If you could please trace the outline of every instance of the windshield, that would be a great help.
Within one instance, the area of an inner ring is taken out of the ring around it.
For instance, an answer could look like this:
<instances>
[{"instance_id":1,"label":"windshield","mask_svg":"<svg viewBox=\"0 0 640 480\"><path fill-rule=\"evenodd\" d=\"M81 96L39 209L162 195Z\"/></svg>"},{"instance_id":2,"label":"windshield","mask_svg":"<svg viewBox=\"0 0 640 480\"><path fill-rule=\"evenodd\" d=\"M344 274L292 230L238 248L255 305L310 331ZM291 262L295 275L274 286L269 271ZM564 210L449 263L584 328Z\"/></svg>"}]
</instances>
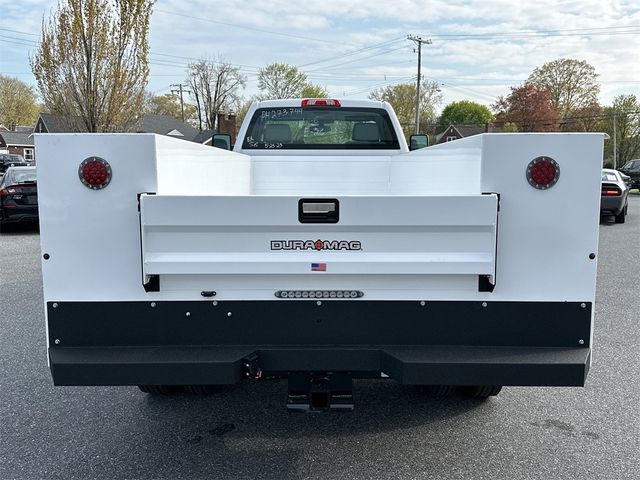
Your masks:
<instances>
[{"instance_id":1,"label":"windshield","mask_svg":"<svg viewBox=\"0 0 640 480\"><path fill-rule=\"evenodd\" d=\"M388 114L384 109L346 107L321 107L289 108L279 107L258 109L254 114L243 142L242 149L400 149L399 143Z\"/></svg>"},{"instance_id":2,"label":"windshield","mask_svg":"<svg viewBox=\"0 0 640 480\"><path fill-rule=\"evenodd\" d=\"M640 167L640 161L638 160L632 160L628 162L621 168L624 169L635 169Z\"/></svg>"},{"instance_id":3,"label":"windshield","mask_svg":"<svg viewBox=\"0 0 640 480\"><path fill-rule=\"evenodd\" d=\"M611 181L615 182L618 181L618 180L615 174L611 172L603 172L602 175L602 181Z\"/></svg>"},{"instance_id":4,"label":"windshield","mask_svg":"<svg viewBox=\"0 0 640 480\"><path fill-rule=\"evenodd\" d=\"M13 185L23 183L32 183L36 182L36 168L11 168L8 169L3 183L6 185Z\"/></svg>"}]
</instances>

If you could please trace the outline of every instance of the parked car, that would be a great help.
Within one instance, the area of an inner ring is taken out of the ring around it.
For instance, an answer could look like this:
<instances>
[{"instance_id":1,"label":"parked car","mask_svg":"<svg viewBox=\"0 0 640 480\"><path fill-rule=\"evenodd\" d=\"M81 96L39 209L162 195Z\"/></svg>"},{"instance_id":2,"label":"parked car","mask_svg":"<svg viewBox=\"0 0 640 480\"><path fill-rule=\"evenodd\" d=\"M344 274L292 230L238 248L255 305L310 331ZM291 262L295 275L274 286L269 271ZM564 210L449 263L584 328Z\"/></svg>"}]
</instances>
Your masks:
<instances>
[{"instance_id":1,"label":"parked car","mask_svg":"<svg viewBox=\"0 0 640 480\"><path fill-rule=\"evenodd\" d=\"M631 160L624 165L624 166L620 168L620 172L627 175L631 177L631 181L632 183L631 188L635 188L640 189L640 159L634 159L636 160Z\"/></svg>"},{"instance_id":2,"label":"parked car","mask_svg":"<svg viewBox=\"0 0 640 480\"><path fill-rule=\"evenodd\" d=\"M14 166L18 167L21 166L28 166L28 164L21 155L13 154L0 154L0 174L6 172L7 168Z\"/></svg>"},{"instance_id":3,"label":"parked car","mask_svg":"<svg viewBox=\"0 0 640 480\"><path fill-rule=\"evenodd\" d=\"M600 212L601 216L613 215L615 219L615 223L624 223L628 208L628 202L629 188L621 176L620 172L612 169L603 169L602 174L601 201L601 205Z\"/></svg>"},{"instance_id":4,"label":"parked car","mask_svg":"<svg viewBox=\"0 0 640 480\"><path fill-rule=\"evenodd\" d=\"M6 172L0 183L0 230L4 229L10 224L15 224L38 223L38 207L37 192L36 171L36 167L9 167Z\"/></svg>"},{"instance_id":5,"label":"parked car","mask_svg":"<svg viewBox=\"0 0 640 480\"><path fill-rule=\"evenodd\" d=\"M633 181L631 177L621 172L619 172L621 177L624 182L630 189L633 188Z\"/></svg>"}]
</instances>

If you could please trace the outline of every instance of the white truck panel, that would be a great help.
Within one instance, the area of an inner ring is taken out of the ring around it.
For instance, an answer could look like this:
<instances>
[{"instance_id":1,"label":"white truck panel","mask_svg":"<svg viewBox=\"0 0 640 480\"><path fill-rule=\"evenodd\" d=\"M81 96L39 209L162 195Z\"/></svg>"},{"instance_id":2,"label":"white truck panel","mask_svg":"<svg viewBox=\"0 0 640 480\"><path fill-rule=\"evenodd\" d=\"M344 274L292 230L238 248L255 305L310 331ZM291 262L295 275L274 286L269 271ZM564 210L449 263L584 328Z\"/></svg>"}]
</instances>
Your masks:
<instances>
[{"instance_id":1,"label":"white truck panel","mask_svg":"<svg viewBox=\"0 0 640 480\"><path fill-rule=\"evenodd\" d=\"M319 275L309 269L311 263L326 263L328 273L354 275L445 274L494 275L495 268L497 196L432 197L340 197L340 225L299 224L297 216L298 197L265 197L257 204L254 197L176 197L144 194L141 200L144 275L234 274ZM311 250L271 251L271 241L314 240L327 238L331 240L359 241L363 248L357 251ZM390 281L380 277L377 288L383 289ZM460 213L455 219L446 214L452 209ZM333 288L329 281L324 288ZM226 283L217 279L222 288Z\"/></svg>"},{"instance_id":2,"label":"white truck panel","mask_svg":"<svg viewBox=\"0 0 640 480\"><path fill-rule=\"evenodd\" d=\"M250 157L245 155L203 145L196 143L184 141L177 142L172 138L164 136L155 136L157 163L157 180L158 184L157 193L165 195L180 195L187 191L192 195L248 195L251 191L251 168ZM212 155L216 156L215 161L211 161Z\"/></svg>"},{"instance_id":3,"label":"white truck panel","mask_svg":"<svg viewBox=\"0 0 640 480\"><path fill-rule=\"evenodd\" d=\"M596 262L587 256L597 250L598 196L599 180L593 172L587 179L582 171L601 161L602 136L598 134L554 135L492 134L470 138L394 157L348 160L339 182L356 186L361 193L341 196L340 202L367 201L366 196L392 202L407 202L379 221L378 210L361 205L353 213L346 209L340 225L300 226L290 232L308 231L311 237L343 233L366 235L369 241L382 245L390 239L401 248L398 258L410 250L411 240L400 240L406 233L435 239L438 226L470 225L470 218L459 197L495 192L500 194L496 287L492 293L469 290L467 280L457 280L461 288L429 290L430 298L555 301L592 301ZM263 224L286 226L297 223L296 215L278 208L259 210L277 197L288 196L303 174L310 183L314 177L323 185L310 191L299 183L295 189L299 195L336 194L326 156L311 157L306 165L298 159L295 173L286 167L292 164L284 158L248 157L175 139L142 134L84 135L38 135L36 141L42 155L38 175L48 179L40 184L42 250L51 254L51 259L43 262L46 300L139 300L177 298L175 291L145 292L142 286L142 258L137 194L155 191L163 209L150 220L170 239L169 233L197 245L207 234L190 235L183 227L195 224L214 230L215 223L207 225L209 202L216 205L219 224L240 227L253 217L235 215L234 209L219 207L226 201L246 202L246 210L259 212ZM542 153L556 159L562 168L559 184L543 192L529 187L524 174L528 161ZM77 180L77 165L92 154L108 159L114 171L112 183L102 191L90 191ZM387 288L371 284L378 298L384 298L385 292L397 296L398 272L432 274L437 263L431 254L439 252L434 239L418 264L405 270L388 270ZM342 269L354 268L349 286L354 289L363 284L360 275L368 270L350 254L342 251ZM415 289L404 284L407 299L419 299L427 295L420 285L431 282L414 275ZM305 253L296 267L288 263L284 270L326 260ZM268 161L274 169L267 175L263 169L262 184L256 186L255 174ZM460 271L460 262L450 262L450 272L443 267L437 273L442 276ZM250 182L264 196L260 202L254 202L256 192L246 195ZM212 191L245 197L205 196L207 187ZM181 197L193 190L201 200L191 202ZM470 254L489 251L485 245L477 250L460 248ZM197 271L183 270L185 276L207 271L211 264ZM246 296L251 296L252 283L245 276ZM168 257L156 256L153 265L158 268ZM417 225L414 216L419 211L428 212ZM409 197L399 196L404 181ZM447 187L434 180L448 177ZM445 206L422 208L421 203L435 206L440 202ZM445 198L443 191L450 188L453 193ZM394 229L394 225L405 225L406 229ZM479 267L484 261L467 263ZM184 297L194 299L195 290ZM201 166L206 173L198 179ZM234 243L231 235L227 234L227 242ZM410 176L412 167L418 174Z\"/></svg>"}]
</instances>

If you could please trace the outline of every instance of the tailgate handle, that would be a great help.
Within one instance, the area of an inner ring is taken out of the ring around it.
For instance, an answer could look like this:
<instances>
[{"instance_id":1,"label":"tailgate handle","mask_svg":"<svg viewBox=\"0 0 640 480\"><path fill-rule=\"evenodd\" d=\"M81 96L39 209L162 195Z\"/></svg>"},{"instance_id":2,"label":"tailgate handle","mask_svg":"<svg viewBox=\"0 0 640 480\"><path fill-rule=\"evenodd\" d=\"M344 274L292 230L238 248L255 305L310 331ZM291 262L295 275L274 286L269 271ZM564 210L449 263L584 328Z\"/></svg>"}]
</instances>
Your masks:
<instances>
[{"instance_id":1,"label":"tailgate handle","mask_svg":"<svg viewBox=\"0 0 640 480\"><path fill-rule=\"evenodd\" d=\"M339 203L337 199L300 199L298 203L298 217L300 223L337 223L339 220Z\"/></svg>"}]
</instances>

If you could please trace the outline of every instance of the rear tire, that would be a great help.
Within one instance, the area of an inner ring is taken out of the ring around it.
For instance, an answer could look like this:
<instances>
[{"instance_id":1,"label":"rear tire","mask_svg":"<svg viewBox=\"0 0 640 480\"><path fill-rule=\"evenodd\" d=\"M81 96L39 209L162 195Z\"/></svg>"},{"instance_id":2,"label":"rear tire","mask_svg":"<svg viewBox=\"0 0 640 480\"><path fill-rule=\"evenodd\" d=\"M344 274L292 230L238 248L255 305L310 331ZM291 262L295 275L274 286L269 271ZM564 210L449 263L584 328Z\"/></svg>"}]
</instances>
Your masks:
<instances>
[{"instance_id":1,"label":"rear tire","mask_svg":"<svg viewBox=\"0 0 640 480\"><path fill-rule=\"evenodd\" d=\"M195 395L207 395L212 394L216 392L216 385L185 385L184 388L185 393Z\"/></svg>"},{"instance_id":2,"label":"rear tire","mask_svg":"<svg viewBox=\"0 0 640 480\"><path fill-rule=\"evenodd\" d=\"M480 399L486 399L491 396L495 396L499 394L503 386L493 386L483 385L481 386L471 386L459 387L459 393L464 396L469 398Z\"/></svg>"},{"instance_id":3,"label":"rear tire","mask_svg":"<svg viewBox=\"0 0 640 480\"><path fill-rule=\"evenodd\" d=\"M438 399L442 399L447 398L453 395L456 390L456 386L446 385L430 385L421 387L421 392L432 398Z\"/></svg>"},{"instance_id":4,"label":"rear tire","mask_svg":"<svg viewBox=\"0 0 640 480\"><path fill-rule=\"evenodd\" d=\"M619 214L614 217L616 225L617 224L621 224L625 223L626 219L626 208L623 208L623 209L620 214Z\"/></svg>"},{"instance_id":5,"label":"rear tire","mask_svg":"<svg viewBox=\"0 0 640 480\"><path fill-rule=\"evenodd\" d=\"M182 392L182 389L180 386L170 385L138 385L138 387L142 392L153 395L170 395Z\"/></svg>"}]
</instances>

